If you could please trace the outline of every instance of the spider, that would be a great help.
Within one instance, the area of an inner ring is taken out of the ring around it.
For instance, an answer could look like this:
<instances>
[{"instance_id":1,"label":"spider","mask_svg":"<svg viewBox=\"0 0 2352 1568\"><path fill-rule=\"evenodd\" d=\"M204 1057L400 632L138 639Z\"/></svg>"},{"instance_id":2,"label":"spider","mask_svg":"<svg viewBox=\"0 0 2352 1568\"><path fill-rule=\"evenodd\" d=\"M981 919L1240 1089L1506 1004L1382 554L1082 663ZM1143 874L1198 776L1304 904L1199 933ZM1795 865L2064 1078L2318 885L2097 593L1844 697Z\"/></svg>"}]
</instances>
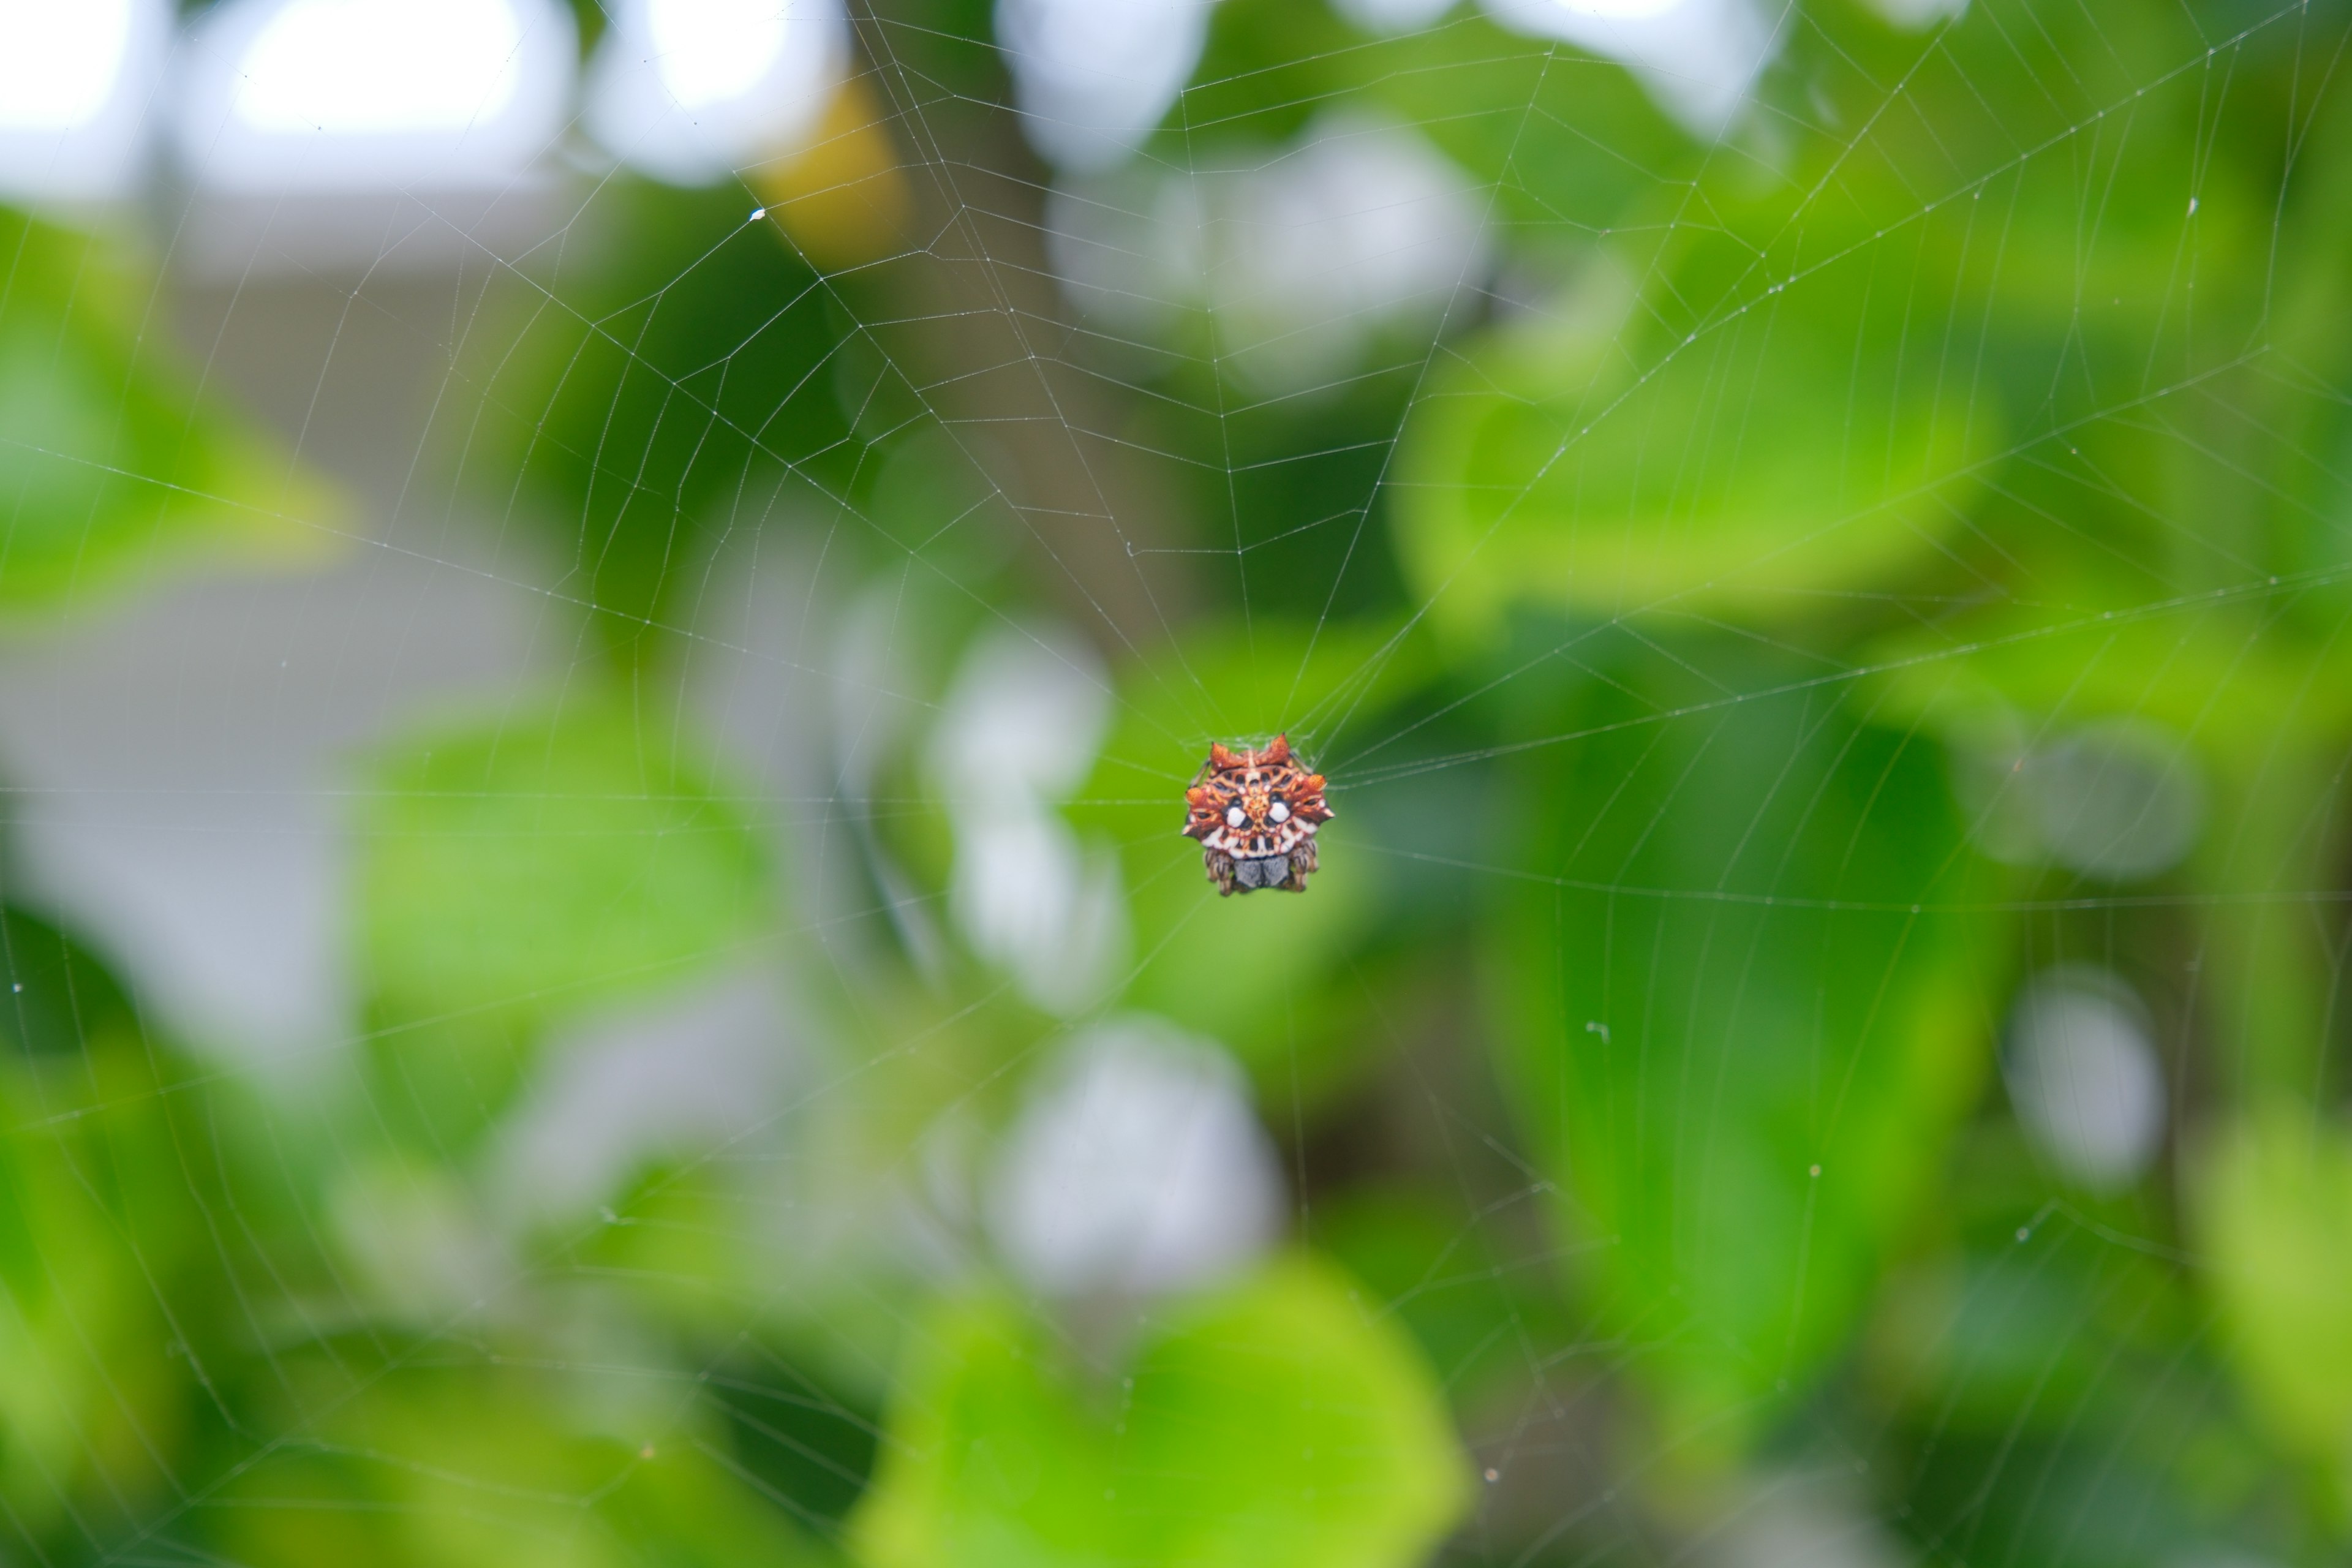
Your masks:
<instances>
[{"instance_id":1,"label":"spider","mask_svg":"<svg viewBox=\"0 0 2352 1568\"><path fill-rule=\"evenodd\" d=\"M1335 816L1323 798L1327 781L1295 760L1286 735L1277 736L1265 751L1234 750L1213 742L1208 762L1186 794L1190 816L1181 833L1201 841L1207 873L1224 897L1266 888L1303 893L1307 877L1318 868L1315 836L1318 826Z\"/></svg>"}]
</instances>

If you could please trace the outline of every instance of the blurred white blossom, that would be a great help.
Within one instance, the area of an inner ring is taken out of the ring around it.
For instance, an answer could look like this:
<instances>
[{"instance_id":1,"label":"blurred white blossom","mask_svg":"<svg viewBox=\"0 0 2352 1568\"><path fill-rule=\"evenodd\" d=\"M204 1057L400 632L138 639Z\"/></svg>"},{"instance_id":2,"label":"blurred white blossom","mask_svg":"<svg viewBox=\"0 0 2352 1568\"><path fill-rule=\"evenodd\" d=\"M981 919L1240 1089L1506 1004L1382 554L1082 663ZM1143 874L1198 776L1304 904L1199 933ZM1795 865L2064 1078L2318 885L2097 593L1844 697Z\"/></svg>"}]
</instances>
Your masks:
<instances>
[{"instance_id":1,"label":"blurred white blossom","mask_svg":"<svg viewBox=\"0 0 2352 1568\"><path fill-rule=\"evenodd\" d=\"M1052 630L1005 629L984 636L966 654L932 740L935 758L957 809L1066 795L1085 781L1103 741L1110 714L1109 679L1092 651L1074 637Z\"/></svg>"},{"instance_id":2,"label":"blurred white blossom","mask_svg":"<svg viewBox=\"0 0 2352 1568\"><path fill-rule=\"evenodd\" d=\"M1110 715L1108 677L1085 646L1055 633L1005 630L982 637L966 656L932 739L930 768L946 799L956 843L949 905L956 923L975 953L1010 971L1031 1001L1052 1011L1073 1015L1099 999L1125 955L1128 937L1124 888L1113 846L1083 844L1055 806L1090 773Z\"/></svg>"},{"instance_id":3,"label":"blurred white blossom","mask_svg":"<svg viewBox=\"0 0 2352 1568\"><path fill-rule=\"evenodd\" d=\"M620 161L664 181L683 184L707 184L793 148L820 118L847 64L850 28L841 0L623 0L609 8L610 25L590 70L583 119L593 136Z\"/></svg>"},{"instance_id":4,"label":"blurred white blossom","mask_svg":"<svg viewBox=\"0 0 2352 1568\"><path fill-rule=\"evenodd\" d=\"M568 118L576 56L575 30L569 9L551 0L224 0L196 24L184 64L175 125L179 154L202 186L245 192L326 192L411 187L503 187L524 174L550 149Z\"/></svg>"},{"instance_id":5,"label":"blurred white blossom","mask_svg":"<svg viewBox=\"0 0 2352 1568\"><path fill-rule=\"evenodd\" d=\"M1213 0L998 0L994 26L999 48L1011 73L1025 135L1041 155L1066 170L1109 168L1128 157L1162 120L1189 79L1204 47Z\"/></svg>"},{"instance_id":6,"label":"blurred white blossom","mask_svg":"<svg viewBox=\"0 0 2352 1568\"><path fill-rule=\"evenodd\" d=\"M1950 21L1956 21L1966 14L1969 0L1871 0L1872 7L1892 25L1909 30L1923 30Z\"/></svg>"},{"instance_id":7,"label":"blurred white blossom","mask_svg":"<svg viewBox=\"0 0 2352 1568\"><path fill-rule=\"evenodd\" d=\"M126 196L143 160L152 101L159 85L171 34L171 7L163 0L0 0L0 200L89 202Z\"/></svg>"},{"instance_id":8,"label":"blurred white blossom","mask_svg":"<svg viewBox=\"0 0 2352 1568\"><path fill-rule=\"evenodd\" d=\"M704 1155L773 1120L798 1058L775 975L758 972L720 975L680 993L599 1014L581 1028L555 1035L542 1050L535 1081L501 1125L488 1169L493 1196L502 1208L522 1219L574 1217L614 1197L630 1178L656 1158Z\"/></svg>"},{"instance_id":9,"label":"blurred white blossom","mask_svg":"<svg viewBox=\"0 0 2352 1568\"><path fill-rule=\"evenodd\" d=\"M2187 740L2155 720L2134 716L2101 719L2033 738L2015 713L1995 708L1956 727L1956 781L1980 850L2012 865L2051 861L2087 875L2120 881L2144 879L2174 868L2194 848L2206 823L2207 791L2202 770Z\"/></svg>"},{"instance_id":10,"label":"blurred white blossom","mask_svg":"<svg viewBox=\"0 0 2352 1568\"><path fill-rule=\"evenodd\" d=\"M1348 371L1378 331L1404 321L1433 328L1464 289L1483 284L1487 254L1482 195L1467 175L1408 127L1350 110L1321 115L1296 142L1256 164L1224 170L1111 177L1057 189L1049 209L1049 240L1057 268L1073 300L1090 320L1121 335L1164 335L1189 310L1207 310L1223 362L1240 379L1271 392L1297 391L1326 383Z\"/></svg>"},{"instance_id":11,"label":"blurred white blossom","mask_svg":"<svg viewBox=\"0 0 2352 1568\"><path fill-rule=\"evenodd\" d=\"M2041 749L2029 763L2042 837L2055 859L2078 870L2118 880L2150 877L2173 867L2193 847L2204 823L2206 793L2200 771L2184 739L2153 720L2117 717L2084 725Z\"/></svg>"},{"instance_id":12,"label":"blurred white blossom","mask_svg":"<svg viewBox=\"0 0 2352 1568\"><path fill-rule=\"evenodd\" d=\"M1737 1510L1704 1538L1696 1556L1705 1568L1897 1568L1909 1558L1891 1534L1868 1510L1842 1465L1836 1471L1784 1470L1759 1475Z\"/></svg>"},{"instance_id":13,"label":"blurred white blossom","mask_svg":"<svg viewBox=\"0 0 2352 1568\"><path fill-rule=\"evenodd\" d=\"M1243 1074L1222 1047L1154 1018L1127 1016L1078 1036L1050 1068L1006 1136L988 1193L986 1216L994 1243L1024 1280L1048 1294L1150 1293L1196 1288L1246 1267L1278 1237L1286 1199L1277 1154L1253 1111Z\"/></svg>"},{"instance_id":14,"label":"blurred white blossom","mask_svg":"<svg viewBox=\"0 0 2352 1568\"><path fill-rule=\"evenodd\" d=\"M2073 1180L2097 1192L2129 1186L2147 1168L2161 1143L2166 1114L2167 1088L2139 1000L2121 979L2095 966L2066 964L2042 973L2022 994L2010 1014L2003 1056L2003 1074L2019 1120L2040 1148Z\"/></svg>"},{"instance_id":15,"label":"blurred white blossom","mask_svg":"<svg viewBox=\"0 0 2352 1568\"><path fill-rule=\"evenodd\" d=\"M448 1170L434 1165L389 1160L359 1167L333 1184L328 1196L328 1226L348 1270L347 1279L373 1310L416 1325L442 1326L453 1316L492 1310L522 1277L517 1260L504 1239L489 1226L471 1193Z\"/></svg>"},{"instance_id":16,"label":"blurred white blossom","mask_svg":"<svg viewBox=\"0 0 2352 1568\"><path fill-rule=\"evenodd\" d=\"M1483 0L1489 14L1504 26L1535 37L1558 38L1626 65L1668 111L1701 138L1717 139L1729 129L1778 46L1775 28L1752 0Z\"/></svg>"},{"instance_id":17,"label":"blurred white blossom","mask_svg":"<svg viewBox=\"0 0 2352 1568\"><path fill-rule=\"evenodd\" d=\"M1400 34L1416 31L1432 25L1451 9L1455 0L1333 0L1334 8L1345 18L1366 30L1381 34Z\"/></svg>"},{"instance_id":18,"label":"blurred white blossom","mask_svg":"<svg viewBox=\"0 0 2352 1568\"><path fill-rule=\"evenodd\" d=\"M946 950L936 910L876 831L877 770L933 712L901 645L903 596L895 584L870 584L852 594L825 574L821 534L777 527L779 520L804 521L796 494L751 485L739 496L707 567L692 614L693 635L678 650L682 700L759 801L780 862L797 868L782 889L795 920L826 934L825 944L837 954L858 945L877 894L907 953L927 977L942 972Z\"/></svg>"}]
</instances>

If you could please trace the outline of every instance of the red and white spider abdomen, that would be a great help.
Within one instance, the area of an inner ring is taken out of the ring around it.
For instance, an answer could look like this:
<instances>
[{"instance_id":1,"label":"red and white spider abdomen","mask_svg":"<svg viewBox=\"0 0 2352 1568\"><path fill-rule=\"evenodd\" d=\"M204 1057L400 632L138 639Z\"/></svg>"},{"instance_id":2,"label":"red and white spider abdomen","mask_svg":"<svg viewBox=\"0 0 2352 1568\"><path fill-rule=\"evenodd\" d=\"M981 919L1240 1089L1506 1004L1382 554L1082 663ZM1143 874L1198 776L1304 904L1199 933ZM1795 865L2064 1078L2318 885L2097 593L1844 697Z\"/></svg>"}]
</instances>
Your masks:
<instances>
[{"instance_id":1,"label":"red and white spider abdomen","mask_svg":"<svg viewBox=\"0 0 2352 1568\"><path fill-rule=\"evenodd\" d=\"M1266 889L1303 892L1307 877L1318 868L1315 837L1318 827L1334 816L1324 798L1326 779L1307 770L1293 756L1286 736L1279 736L1264 751L1234 750L1213 743L1209 761L1187 793L1188 820L1181 832L1202 842L1206 873L1224 895Z\"/></svg>"}]
</instances>

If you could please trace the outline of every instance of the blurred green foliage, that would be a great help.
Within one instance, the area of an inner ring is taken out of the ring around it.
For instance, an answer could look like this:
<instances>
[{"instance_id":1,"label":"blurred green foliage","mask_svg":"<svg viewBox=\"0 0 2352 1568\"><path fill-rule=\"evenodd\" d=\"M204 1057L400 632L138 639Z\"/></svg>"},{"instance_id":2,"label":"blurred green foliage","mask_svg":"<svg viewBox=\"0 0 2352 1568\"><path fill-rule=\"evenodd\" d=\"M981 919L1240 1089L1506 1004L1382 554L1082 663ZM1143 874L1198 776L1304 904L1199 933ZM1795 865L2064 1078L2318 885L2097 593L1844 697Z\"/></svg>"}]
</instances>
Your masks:
<instances>
[{"instance_id":1,"label":"blurred green foliage","mask_svg":"<svg viewBox=\"0 0 2352 1568\"><path fill-rule=\"evenodd\" d=\"M536 500L535 514L553 521L568 568L562 586L597 610L596 629L625 658L635 657L649 628L676 616L675 589L729 529L758 527L760 492L745 489L767 463L810 465L829 477L843 466L847 424L827 374L841 324L814 274L793 265L763 226L747 224L740 192L683 192L629 182L592 205L593 219L625 238L584 246L556 267L519 331L500 341L482 404L484 421L466 457L482 484Z\"/></svg>"},{"instance_id":2,"label":"blurred green foliage","mask_svg":"<svg viewBox=\"0 0 2352 1568\"><path fill-rule=\"evenodd\" d=\"M2315 1505L2334 1530L2352 1528L2352 1355L2339 1321L2352 1284L2352 1147L2339 1127L2312 1127L2307 1114L2285 1106L2267 1105L2216 1134L2200 1186L2197 1233L2209 1258L2224 1328L2242 1361L2252 1414L2308 1471Z\"/></svg>"},{"instance_id":3,"label":"blurred green foliage","mask_svg":"<svg viewBox=\"0 0 2352 1568\"><path fill-rule=\"evenodd\" d=\"M1360 1300L1325 1268L1289 1259L1240 1289L1195 1303L1171 1322L1141 1321L1139 1341L1117 1383L1087 1387L1085 1369L1062 1366L1024 1310L987 1300L946 1305L903 1377L891 1447L856 1533L863 1556L882 1568L953 1562L985 1568L1116 1562L1225 1567L1276 1560L1319 1568L1419 1563L1456 1514L1466 1482L1424 1368L1393 1325L1367 1320Z\"/></svg>"},{"instance_id":4,"label":"blurred green foliage","mask_svg":"<svg viewBox=\"0 0 2352 1568\"><path fill-rule=\"evenodd\" d=\"M1742 611L1758 622L1816 612L1821 595L1899 578L1963 512L1978 466L2003 443L1999 405L1970 406L1974 356L1954 340L1951 237L1910 223L1895 241L1868 244L1873 216L1838 187L1830 196L1791 188L1765 202L1706 191L1657 215L1668 241L1642 260L1638 291L1619 258L1595 259L1561 321L1496 331L1436 384L1401 458L1402 539L1412 583L1436 600L1435 617L1457 632L1497 626L1516 601L1603 614L1643 606ZM1932 353L1913 349L1914 333L1937 346Z\"/></svg>"},{"instance_id":5,"label":"blurred green foliage","mask_svg":"<svg viewBox=\"0 0 2352 1568\"><path fill-rule=\"evenodd\" d=\"M493 1117L549 1020L587 1015L615 998L659 992L698 970L748 960L770 931L774 904L765 850L732 792L726 792L688 739L622 707L576 700L458 723L404 742L386 755L372 808L361 820L360 942L386 1102L439 1139Z\"/></svg>"},{"instance_id":6,"label":"blurred green foliage","mask_svg":"<svg viewBox=\"0 0 2352 1568\"><path fill-rule=\"evenodd\" d=\"M213 1504L226 1522L221 1550L256 1564L497 1564L520 1561L586 1568L653 1561L696 1568L754 1562L812 1568L835 1561L748 1489L709 1446L713 1433L677 1424L667 1411L625 1394L590 1413L580 1410L582 1390L488 1363L411 1371L341 1405L309 1444L264 1456L228 1482Z\"/></svg>"},{"instance_id":7,"label":"blurred green foliage","mask_svg":"<svg viewBox=\"0 0 2352 1568\"><path fill-rule=\"evenodd\" d=\"M1721 142L1689 135L1633 71L1460 8L1402 37L1296 0L1223 0L1192 85L1129 173L1259 168L1333 109L1412 129L1481 196L1493 275L1431 321L1378 322L1339 383L1268 399L1193 310L1160 335L1077 320L1052 289L1045 170L1020 142L982 4L880 7L859 32L924 214L900 256L825 276L753 220L749 192L581 179L567 234L490 289L437 392L457 408L425 457L554 560L551 604L593 656L494 705L414 714L349 756L347 956L362 1012L312 1079L179 1037L88 934L0 907L0 1557L52 1563L1108 1565L1873 1562L2031 1564L2337 1562L2352 1540L2352 1137L2344 1116L2345 763L2352 726L2352 118L2345 5L1985 0L1910 28L1854 0L1790 9L1747 116ZM26 629L182 566L299 565L349 507L167 346L171 289L133 239L0 214L0 611ZM1007 1260L990 1182L1022 1109L1074 1037L1146 1014L1230 1054L1288 1191L1286 1239L1172 1294L1048 1292ZM748 973L791 999L743 1104L695 1103L686 1030L556 1140L604 1184L537 1211L509 1191L519 1140L593 1053L583 1036ZM2080 1161L2033 1114L2020 998L2088 964L2133 1002L2163 1127L2119 1176ZM1309 895L1219 900L1176 825L1207 744L1288 734L1330 777L1336 811ZM1014 735L993 773L941 761L967 657L993 638L1047 648L1105 717ZM1031 983L973 909L1002 918L1112 953L1077 1004ZM730 657L776 678L718 718L694 680ZM1046 892L1063 856L1108 893L1057 928ZM684 1119L642 1147L597 1144L628 1111ZM978 893L964 879L989 829L1024 835ZM784 572L792 602L736 592L745 559Z\"/></svg>"},{"instance_id":8,"label":"blurred green foliage","mask_svg":"<svg viewBox=\"0 0 2352 1568\"><path fill-rule=\"evenodd\" d=\"M16 617L49 610L171 563L230 550L256 559L318 557L332 541L337 519L331 494L278 443L200 395L187 368L152 341L157 304L142 268L101 239L0 210L0 254L7 257L6 286L0 297L0 507L5 507L5 548L0 558L0 606Z\"/></svg>"},{"instance_id":9,"label":"blurred green foliage","mask_svg":"<svg viewBox=\"0 0 2352 1568\"><path fill-rule=\"evenodd\" d=\"M1848 1343L1880 1263L1910 1232L1953 1130L1977 1094L2001 968L1986 919L1962 912L1983 894L1936 756L1913 734L1861 722L1831 693L1737 696L1790 668L1690 647L1716 668L1659 668L1654 658L1622 661L1553 721L1591 740L1532 754L1518 770L1523 798L1559 803L1518 861L1533 873L1503 894L1507 941L1490 951L1490 985L1506 1079L1577 1231L1610 1242L1593 1259L1598 1300L1611 1327L1662 1342L1640 1366L1680 1428L1736 1449L1779 1391L1810 1380ZM1651 702L1679 696L1691 719L1662 725ZM1867 984L1824 984L1827 975L1867 977Z\"/></svg>"}]
</instances>

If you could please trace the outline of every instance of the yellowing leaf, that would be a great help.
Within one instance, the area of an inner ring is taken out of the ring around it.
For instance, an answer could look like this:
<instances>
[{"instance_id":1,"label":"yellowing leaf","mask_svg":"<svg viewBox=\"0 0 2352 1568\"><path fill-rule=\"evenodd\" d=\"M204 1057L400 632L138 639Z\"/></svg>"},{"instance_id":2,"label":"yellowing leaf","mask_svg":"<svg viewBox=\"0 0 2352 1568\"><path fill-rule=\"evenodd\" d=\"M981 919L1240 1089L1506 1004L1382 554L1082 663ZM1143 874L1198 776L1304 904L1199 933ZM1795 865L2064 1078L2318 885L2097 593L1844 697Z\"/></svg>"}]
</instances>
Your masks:
<instances>
[{"instance_id":1,"label":"yellowing leaf","mask_svg":"<svg viewBox=\"0 0 2352 1568\"><path fill-rule=\"evenodd\" d=\"M2216 1138L2195 1172L2191 1207L2210 1289L2220 1307L2245 1399L2281 1447L2310 1465L2329 1494L2339 1528L2352 1501L2352 1135L2303 1110L2275 1104L2248 1114Z\"/></svg>"},{"instance_id":2,"label":"yellowing leaf","mask_svg":"<svg viewBox=\"0 0 2352 1568\"><path fill-rule=\"evenodd\" d=\"M337 544L340 504L321 482L255 429L203 396L166 351L144 294L155 286L129 268L107 242L0 211L0 251L8 257L5 289L0 289L0 615L44 609L184 557L210 552L270 559L316 556Z\"/></svg>"}]
</instances>

